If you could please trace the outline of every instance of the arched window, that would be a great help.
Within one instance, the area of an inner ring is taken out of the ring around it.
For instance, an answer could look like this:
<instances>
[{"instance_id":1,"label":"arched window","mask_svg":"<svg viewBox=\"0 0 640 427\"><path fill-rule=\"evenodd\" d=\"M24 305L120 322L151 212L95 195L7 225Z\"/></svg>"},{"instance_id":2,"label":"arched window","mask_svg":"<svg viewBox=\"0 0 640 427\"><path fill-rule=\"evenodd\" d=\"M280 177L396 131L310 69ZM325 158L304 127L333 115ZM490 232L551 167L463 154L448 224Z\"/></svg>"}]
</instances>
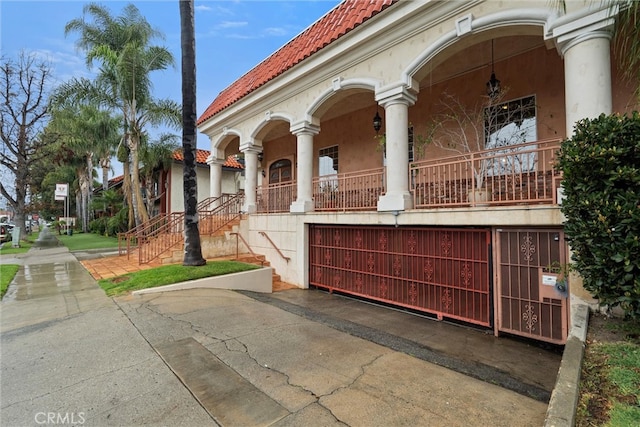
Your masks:
<instances>
[{"instance_id":1,"label":"arched window","mask_svg":"<svg viewBox=\"0 0 640 427\"><path fill-rule=\"evenodd\" d=\"M271 164L269 168L269 184L273 184L285 182L288 182L292 180L292 170L291 161L287 159L281 159Z\"/></svg>"}]
</instances>

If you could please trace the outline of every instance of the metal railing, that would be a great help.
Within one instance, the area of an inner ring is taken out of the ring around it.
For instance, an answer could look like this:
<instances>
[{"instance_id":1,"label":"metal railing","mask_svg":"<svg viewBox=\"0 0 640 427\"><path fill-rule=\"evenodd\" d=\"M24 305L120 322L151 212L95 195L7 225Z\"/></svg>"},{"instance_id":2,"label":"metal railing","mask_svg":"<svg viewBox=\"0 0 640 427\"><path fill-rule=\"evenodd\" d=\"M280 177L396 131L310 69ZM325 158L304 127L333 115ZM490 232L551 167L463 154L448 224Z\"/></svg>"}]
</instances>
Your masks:
<instances>
[{"instance_id":1,"label":"metal railing","mask_svg":"<svg viewBox=\"0 0 640 427\"><path fill-rule=\"evenodd\" d=\"M257 190L257 195L256 199L257 203L257 213L270 213L289 212L291 204L296 200L297 194L297 187L296 180L284 183L270 184L265 187L259 187Z\"/></svg>"},{"instance_id":2,"label":"metal railing","mask_svg":"<svg viewBox=\"0 0 640 427\"><path fill-rule=\"evenodd\" d=\"M315 177L312 182L313 188L313 197L316 211L329 211L376 210L378 199L384 192L384 168L377 168L368 170Z\"/></svg>"},{"instance_id":3,"label":"metal railing","mask_svg":"<svg viewBox=\"0 0 640 427\"><path fill-rule=\"evenodd\" d=\"M183 211L174 213L158 215L146 223L142 224L127 232L118 234L119 254L123 255L126 250L127 258L137 247L138 255L138 262L142 264L147 263L184 241L184 226L185 216ZM225 194L219 197L206 199L198 204L199 230L201 235L211 235L240 216L244 198L244 194Z\"/></svg>"},{"instance_id":4,"label":"metal railing","mask_svg":"<svg viewBox=\"0 0 640 427\"><path fill-rule=\"evenodd\" d=\"M260 261L262 267L263 265L264 267L264 260L254 252L247 242L242 236L239 232L233 232L229 234L233 235L231 236L236 236L236 259L237 261L240 257L239 246L239 241L242 241L245 246L249 252L255 259Z\"/></svg>"},{"instance_id":5,"label":"metal railing","mask_svg":"<svg viewBox=\"0 0 640 427\"><path fill-rule=\"evenodd\" d=\"M211 210L198 210L199 220L199 230L201 235L211 235L241 216L242 205L244 201L244 194L224 194L220 197L215 199L210 203L206 205Z\"/></svg>"},{"instance_id":6,"label":"metal railing","mask_svg":"<svg viewBox=\"0 0 640 427\"><path fill-rule=\"evenodd\" d=\"M183 211L179 213L173 213L166 216L166 221L156 224L149 223L136 233L136 237L138 241L138 260L139 264L145 264L156 258L163 253L167 251L183 241L185 215Z\"/></svg>"},{"instance_id":7,"label":"metal railing","mask_svg":"<svg viewBox=\"0 0 640 427\"><path fill-rule=\"evenodd\" d=\"M410 165L410 183L416 209L440 207L481 206L524 204L557 204L556 191L561 179L561 171L555 167L556 152L559 148L559 140L546 140L526 143L444 158L415 162Z\"/></svg>"},{"instance_id":8,"label":"metal railing","mask_svg":"<svg viewBox=\"0 0 640 427\"><path fill-rule=\"evenodd\" d=\"M263 235L269 242L272 246L277 252L287 263L290 261L290 257L285 256L282 252L275 244L267 234L266 232L260 231L259 234Z\"/></svg>"}]
</instances>

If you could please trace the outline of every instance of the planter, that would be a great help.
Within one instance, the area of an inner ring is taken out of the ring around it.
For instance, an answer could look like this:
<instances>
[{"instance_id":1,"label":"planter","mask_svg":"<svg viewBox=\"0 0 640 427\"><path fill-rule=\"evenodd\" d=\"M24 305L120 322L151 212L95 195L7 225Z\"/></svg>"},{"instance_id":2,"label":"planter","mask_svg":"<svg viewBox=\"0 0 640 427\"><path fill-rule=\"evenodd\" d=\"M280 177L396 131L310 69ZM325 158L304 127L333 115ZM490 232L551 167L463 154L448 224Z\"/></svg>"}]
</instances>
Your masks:
<instances>
[{"instance_id":1,"label":"planter","mask_svg":"<svg viewBox=\"0 0 640 427\"><path fill-rule=\"evenodd\" d=\"M490 199L490 192L485 189L473 189L468 192L468 202L473 205L478 206L487 206Z\"/></svg>"}]
</instances>

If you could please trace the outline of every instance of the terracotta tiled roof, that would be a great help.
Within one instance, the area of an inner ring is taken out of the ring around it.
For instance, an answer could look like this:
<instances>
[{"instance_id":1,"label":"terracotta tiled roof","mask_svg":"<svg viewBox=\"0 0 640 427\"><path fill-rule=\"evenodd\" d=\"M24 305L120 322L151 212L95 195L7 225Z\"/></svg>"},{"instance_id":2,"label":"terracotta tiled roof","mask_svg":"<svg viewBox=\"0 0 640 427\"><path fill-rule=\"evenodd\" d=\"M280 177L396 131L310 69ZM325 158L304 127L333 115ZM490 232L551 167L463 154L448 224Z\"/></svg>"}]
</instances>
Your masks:
<instances>
[{"instance_id":1,"label":"terracotta tiled roof","mask_svg":"<svg viewBox=\"0 0 640 427\"><path fill-rule=\"evenodd\" d=\"M120 175L108 180L110 186L111 185L118 183L124 179L124 175Z\"/></svg>"},{"instance_id":2,"label":"terracotta tiled roof","mask_svg":"<svg viewBox=\"0 0 640 427\"><path fill-rule=\"evenodd\" d=\"M210 155L210 151L198 149L196 149L196 163L204 164L208 163L206 161L209 155ZM184 159L182 149L175 150L173 156L175 160L182 162Z\"/></svg>"},{"instance_id":3,"label":"terracotta tiled roof","mask_svg":"<svg viewBox=\"0 0 640 427\"><path fill-rule=\"evenodd\" d=\"M198 120L198 125L203 122L261 86L273 79L355 28L397 1L398 0L345 0L293 39L222 91L218 96L209 106Z\"/></svg>"},{"instance_id":4,"label":"terracotta tiled roof","mask_svg":"<svg viewBox=\"0 0 640 427\"><path fill-rule=\"evenodd\" d=\"M240 169L244 169L241 163L237 161L234 155L228 156L223 165L225 167ZM207 164L207 159L210 155L210 151L206 150L198 149L196 151L196 163ZM184 160L184 157L181 149L177 149L173 154L174 160L181 162Z\"/></svg>"}]
</instances>

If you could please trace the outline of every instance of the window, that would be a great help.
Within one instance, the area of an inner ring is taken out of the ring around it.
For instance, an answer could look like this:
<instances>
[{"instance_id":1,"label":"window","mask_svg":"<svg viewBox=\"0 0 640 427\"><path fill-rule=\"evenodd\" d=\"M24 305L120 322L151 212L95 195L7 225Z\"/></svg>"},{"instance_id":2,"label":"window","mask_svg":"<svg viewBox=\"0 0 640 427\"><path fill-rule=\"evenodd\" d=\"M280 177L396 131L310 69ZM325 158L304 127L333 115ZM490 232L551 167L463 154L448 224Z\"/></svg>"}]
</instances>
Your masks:
<instances>
[{"instance_id":1,"label":"window","mask_svg":"<svg viewBox=\"0 0 640 427\"><path fill-rule=\"evenodd\" d=\"M497 156L492 156L488 170L488 175L496 175L513 172L524 172L534 170L537 161L535 153L516 154L522 151L529 151L535 148L535 144L529 145L519 145L537 140L537 129L535 95L494 105L485 109L485 148L489 149L505 147L496 152ZM518 144L518 147L511 147Z\"/></svg>"},{"instance_id":2,"label":"window","mask_svg":"<svg viewBox=\"0 0 640 427\"><path fill-rule=\"evenodd\" d=\"M292 172L291 161L287 159L281 159L271 164L269 168L269 183L272 184L291 181L292 179Z\"/></svg>"},{"instance_id":3,"label":"window","mask_svg":"<svg viewBox=\"0 0 640 427\"><path fill-rule=\"evenodd\" d=\"M319 175L321 178L321 187L324 188L326 187L337 188L337 180L335 176L338 172L338 145L324 148L319 151Z\"/></svg>"}]
</instances>

